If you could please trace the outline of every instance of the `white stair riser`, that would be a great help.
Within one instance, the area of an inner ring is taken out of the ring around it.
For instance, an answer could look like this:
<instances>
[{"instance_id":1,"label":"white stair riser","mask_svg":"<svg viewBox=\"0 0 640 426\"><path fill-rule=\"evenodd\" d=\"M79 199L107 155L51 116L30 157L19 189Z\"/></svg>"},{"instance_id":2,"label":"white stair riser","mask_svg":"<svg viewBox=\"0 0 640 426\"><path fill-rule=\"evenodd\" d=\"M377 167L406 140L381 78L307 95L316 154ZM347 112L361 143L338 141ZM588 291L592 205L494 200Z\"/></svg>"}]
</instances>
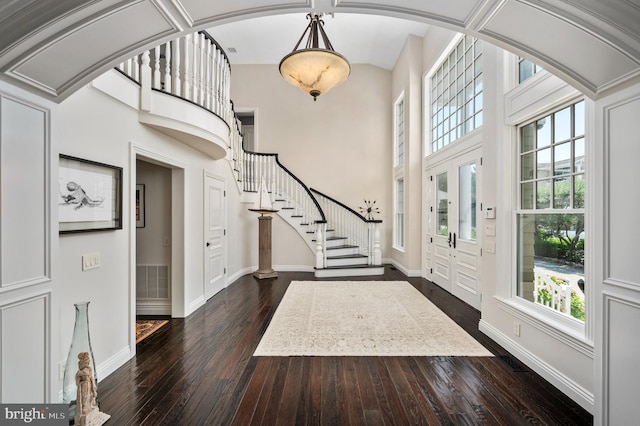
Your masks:
<instances>
[{"instance_id":1,"label":"white stair riser","mask_svg":"<svg viewBox=\"0 0 640 426\"><path fill-rule=\"evenodd\" d=\"M368 258L363 257L361 258L353 258L335 259L331 259L327 258L326 263L328 267L335 266L339 266L362 265L366 265L368 262Z\"/></svg>"},{"instance_id":2,"label":"white stair riser","mask_svg":"<svg viewBox=\"0 0 640 426\"><path fill-rule=\"evenodd\" d=\"M349 248L345 248L333 249L327 250L327 257L340 256L358 254L359 254L359 248L357 247L347 247Z\"/></svg>"},{"instance_id":3,"label":"white stair riser","mask_svg":"<svg viewBox=\"0 0 640 426\"><path fill-rule=\"evenodd\" d=\"M326 240L326 247L334 247L343 245L347 244L347 240L345 239L337 239L333 240Z\"/></svg>"},{"instance_id":4,"label":"white stair riser","mask_svg":"<svg viewBox=\"0 0 640 426\"><path fill-rule=\"evenodd\" d=\"M361 268L356 268L350 269L346 268L340 269L317 269L314 274L316 278L340 277L357 276L367 276L384 275L384 267L380 266L381 267Z\"/></svg>"}]
</instances>

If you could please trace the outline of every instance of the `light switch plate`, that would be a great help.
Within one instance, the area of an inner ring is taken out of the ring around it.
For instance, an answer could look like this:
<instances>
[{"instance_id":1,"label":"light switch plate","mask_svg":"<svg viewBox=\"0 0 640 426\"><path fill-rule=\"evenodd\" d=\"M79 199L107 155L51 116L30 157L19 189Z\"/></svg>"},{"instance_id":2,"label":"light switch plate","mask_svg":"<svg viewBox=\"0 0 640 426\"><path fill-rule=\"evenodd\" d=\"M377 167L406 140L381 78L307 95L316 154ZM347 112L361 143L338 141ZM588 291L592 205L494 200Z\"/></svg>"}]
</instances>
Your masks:
<instances>
[{"instance_id":1,"label":"light switch plate","mask_svg":"<svg viewBox=\"0 0 640 426\"><path fill-rule=\"evenodd\" d=\"M82 271L99 268L101 264L100 253L98 252L86 254L82 256Z\"/></svg>"}]
</instances>

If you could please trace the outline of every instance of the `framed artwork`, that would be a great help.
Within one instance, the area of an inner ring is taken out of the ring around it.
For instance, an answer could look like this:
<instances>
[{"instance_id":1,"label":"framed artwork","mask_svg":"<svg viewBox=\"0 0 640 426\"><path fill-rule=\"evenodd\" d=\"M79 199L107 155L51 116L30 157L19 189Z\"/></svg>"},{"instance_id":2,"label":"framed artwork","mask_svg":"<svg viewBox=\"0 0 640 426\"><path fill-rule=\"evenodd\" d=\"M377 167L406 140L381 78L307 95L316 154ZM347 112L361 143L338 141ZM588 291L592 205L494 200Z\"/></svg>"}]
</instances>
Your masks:
<instances>
[{"instance_id":1,"label":"framed artwork","mask_svg":"<svg viewBox=\"0 0 640 426\"><path fill-rule=\"evenodd\" d=\"M136 187L135 200L135 204L136 226L137 228L141 228L145 227L145 184L137 184Z\"/></svg>"},{"instance_id":2,"label":"framed artwork","mask_svg":"<svg viewBox=\"0 0 640 426\"><path fill-rule=\"evenodd\" d=\"M58 183L59 189L59 234L94 231L122 229L122 168L60 154Z\"/></svg>"}]
</instances>

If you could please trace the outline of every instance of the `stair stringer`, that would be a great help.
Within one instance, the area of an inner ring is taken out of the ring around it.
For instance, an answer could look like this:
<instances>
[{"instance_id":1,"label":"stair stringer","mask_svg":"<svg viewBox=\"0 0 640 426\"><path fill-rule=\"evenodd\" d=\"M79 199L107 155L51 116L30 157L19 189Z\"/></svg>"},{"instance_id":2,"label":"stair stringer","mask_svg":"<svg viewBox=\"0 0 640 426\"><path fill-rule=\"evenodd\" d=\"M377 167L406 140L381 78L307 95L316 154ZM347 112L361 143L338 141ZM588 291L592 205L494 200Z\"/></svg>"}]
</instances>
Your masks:
<instances>
[{"instance_id":1,"label":"stair stringer","mask_svg":"<svg viewBox=\"0 0 640 426\"><path fill-rule=\"evenodd\" d=\"M291 209L283 208L285 202L277 201L274 204L274 209L278 210L277 215L296 231L306 244L310 250L312 254L315 254L316 249L316 245L313 240L315 237L315 232L311 233L306 232L311 229L310 225L305 225L301 222L303 218L297 217L292 217L292 213L296 209Z\"/></svg>"}]
</instances>

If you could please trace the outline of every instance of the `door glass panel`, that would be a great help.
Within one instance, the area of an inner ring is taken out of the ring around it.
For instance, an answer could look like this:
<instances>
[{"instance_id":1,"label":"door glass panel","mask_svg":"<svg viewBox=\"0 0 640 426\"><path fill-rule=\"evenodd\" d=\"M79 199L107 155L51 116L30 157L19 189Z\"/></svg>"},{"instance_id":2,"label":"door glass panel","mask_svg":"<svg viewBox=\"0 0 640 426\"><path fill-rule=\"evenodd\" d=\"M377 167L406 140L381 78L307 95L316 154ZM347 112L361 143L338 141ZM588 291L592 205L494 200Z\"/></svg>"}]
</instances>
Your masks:
<instances>
[{"instance_id":1,"label":"door glass panel","mask_svg":"<svg viewBox=\"0 0 640 426\"><path fill-rule=\"evenodd\" d=\"M436 234L447 236L449 231L448 230L448 184L447 173L443 173L436 176L437 195L436 196L436 228Z\"/></svg>"},{"instance_id":2,"label":"door glass panel","mask_svg":"<svg viewBox=\"0 0 640 426\"><path fill-rule=\"evenodd\" d=\"M459 168L459 229L459 237L461 240L476 241L476 163L470 163Z\"/></svg>"}]
</instances>

